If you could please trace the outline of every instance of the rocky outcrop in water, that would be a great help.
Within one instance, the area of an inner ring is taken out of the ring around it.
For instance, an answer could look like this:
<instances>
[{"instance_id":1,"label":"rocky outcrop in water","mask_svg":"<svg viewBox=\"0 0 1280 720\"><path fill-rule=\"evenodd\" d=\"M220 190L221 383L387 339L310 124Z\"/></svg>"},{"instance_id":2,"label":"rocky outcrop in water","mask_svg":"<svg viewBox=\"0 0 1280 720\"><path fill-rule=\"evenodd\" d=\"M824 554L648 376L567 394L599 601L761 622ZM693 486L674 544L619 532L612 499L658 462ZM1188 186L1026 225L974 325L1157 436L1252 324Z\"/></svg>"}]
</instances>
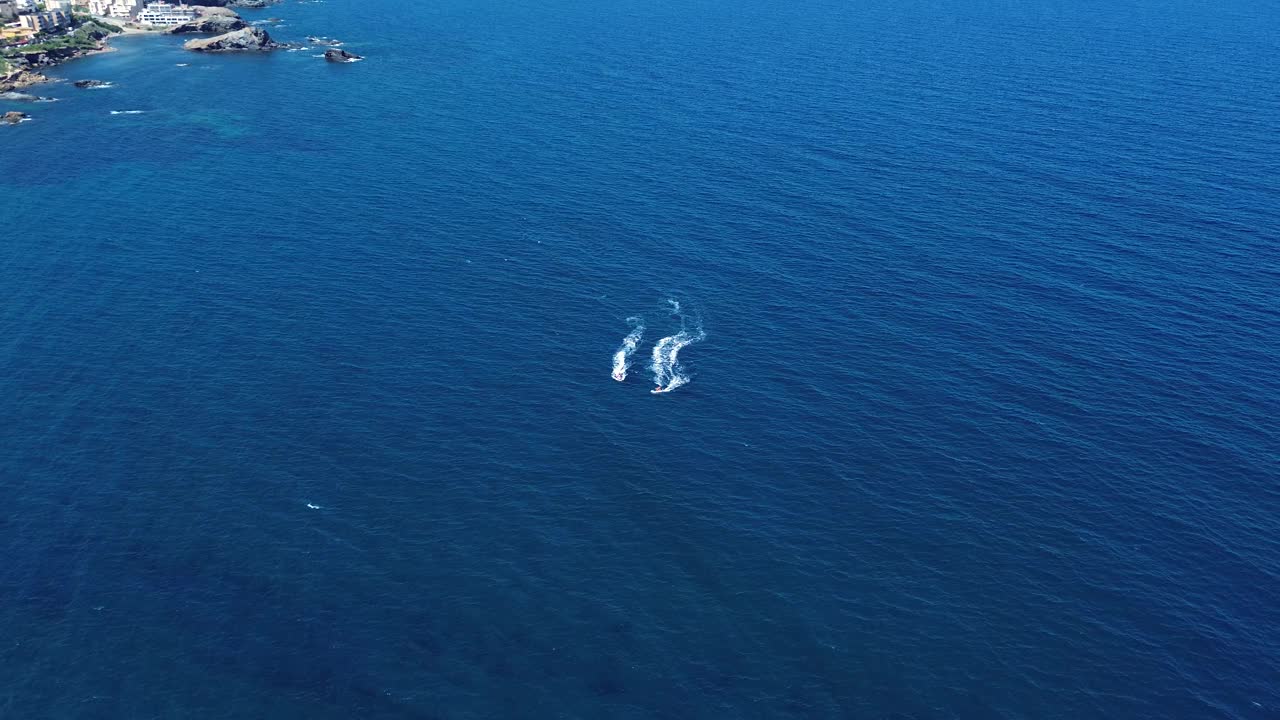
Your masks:
<instances>
[{"instance_id":1,"label":"rocky outcrop in water","mask_svg":"<svg viewBox=\"0 0 1280 720\"><path fill-rule=\"evenodd\" d=\"M46 82L48 82L48 78L38 73L32 72L24 68L20 68L12 72L8 75L0 78L0 91L5 93L15 91L19 89Z\"/></svg>"},{"instance_id":2,"label":"rocky outcrop in water","mask_svg":"<svg viewBox=\"0 0 1280 720\"><path fill-rule=\"evenodd\" d=\"M327 46L336 46L341 45L341 41L336 39L322 36L307 36L307 41L314 45Z\"/></svg>"},{"instance_id":3,"label":"rocky outcrop in water","mask_svg":"<svg viewBox=\"0 0 1280 720\"><path fill-rule=\"evenodd\" d=\"M0 118L0 122L15 125L30 117L25 113L17 111L11 111L3 114Z\"/></svg>"},{"instance_id":4,"label":"rocky outcrop in water","mask_svg":"<svg viewBox=\"0 0 1280 720\"><path fill-rule=\"evenodd\" d=\"M19 54L6 57L6 61L12 68L15 73L24 71L33 72L38 68L45 68L57 65L64 61L85 55L88 51L80 47L73 46L59 47L51 47L47 44L38 43L33 47L42 48L33 52L25 48L18 48L14 51Z\"/></svg>"},{"instance_id":5,"label":"rocky outcrop in water","mask_svg":"<svg viewBox=\"0 0 1280 720\"><path fill-rule=\"evenodd\" d=\"M0 100L15 102L52 102L57 99L13 91L4 91L0 93Z\"/></svg>"},{"instance_id":6,"label":"rocky outcrop in water","mask_svg":"<svg viewBox=\"0 0 1280 720\"><path fill-rule=\"evenodd\" d=\"M110 86L112 83L105 81L90 79L76 81L73 83L75 87L84 89Z\"/></svg>"},{"instance_id":7,"label":"rocky outcrop in water","mask_svg":"<svg viewBox=\"0 0 1280 720\"><path fill-rule=\"evenodd\" d=\"M221 35L249 27L245 21L233 13L229 15L216 14L199 17L172 27L167 31L172 34L191 34L195 33Z\"/></svg>"},{"instance_id":8,"label":"rocky outcrop in water","mask_svg":"<svg viewBox=\"0 0 1280 720\"><path fill-rule=\"evenodd\" d=\"M363 59L362 56L356 55L345 50L337 48L332 48L325 51L324 56L325 60L332 62L354 62Z\"/></svg>"},{"instance_id":9,"label":"rocky outcrop in water","mask_svg":"<svg viewBox=\"0 0 1280 720\"><path fill-rule=\"evenodd\" d=\"M187 4L206 7L228 7L259 8L264 8L274 4L280 0L187 0Z\"/></svg>"},{"instance_id":10,"label":"rocky outcrop in water","mask_svg":"<svg viewBox=\"0 0 1280 720\"><path fill-rule=\"evenodd\" d=\"M266 31L255 27L249 27L207 39L193 39L184 43L183 48L190 51L199 52L230 52L253 51L270 51L282 46L274 41Z\"/></svg>"}]
</instances>

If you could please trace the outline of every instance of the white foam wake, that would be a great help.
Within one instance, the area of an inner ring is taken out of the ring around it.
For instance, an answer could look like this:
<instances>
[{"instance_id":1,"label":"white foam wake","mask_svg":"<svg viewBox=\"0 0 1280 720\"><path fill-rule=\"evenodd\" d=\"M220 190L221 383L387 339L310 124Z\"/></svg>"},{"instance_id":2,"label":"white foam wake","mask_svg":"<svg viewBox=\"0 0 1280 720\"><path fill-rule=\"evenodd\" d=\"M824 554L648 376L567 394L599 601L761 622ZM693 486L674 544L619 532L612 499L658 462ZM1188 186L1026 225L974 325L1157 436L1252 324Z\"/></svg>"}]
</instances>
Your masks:
<instances>
[{"instance_id":1,"label":"white foam wake","mask_svg":"<svg viewBox=\"0 0 1280 720\"><path fill-rule=\"evenodd\" d=\"M625 380L627 371L630 367L630 357L636 350L643 336L644 329L643 319L639 317L631 317L626 320L634 328L623 340L621 345L613 357L612 378L620 382Z\"/></svg>"},{"instance_id":2,"label":"white foam wake","mask_svg":"<svg viewBox=\"0 0 1280 720\"><path fill-rule=\"evenodd\" d=\"M678 361L678 354L681 349L705 338L705 332L699 327L693 332L683 329L676 335L665 337L658 341L653 348L651 369L656 387L652 392L668 392L689 382L689 378L684 372Z\"/></svg>"}]
</instances>

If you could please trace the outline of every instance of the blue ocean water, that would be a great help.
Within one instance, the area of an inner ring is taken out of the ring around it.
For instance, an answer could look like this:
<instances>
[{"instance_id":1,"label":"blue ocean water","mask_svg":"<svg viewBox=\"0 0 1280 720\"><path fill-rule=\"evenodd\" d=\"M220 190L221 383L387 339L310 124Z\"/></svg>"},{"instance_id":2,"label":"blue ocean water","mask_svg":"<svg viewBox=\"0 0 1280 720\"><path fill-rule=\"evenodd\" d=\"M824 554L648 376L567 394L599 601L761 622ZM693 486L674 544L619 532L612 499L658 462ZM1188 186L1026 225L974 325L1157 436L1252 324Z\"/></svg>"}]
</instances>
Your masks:
<instances>
[{"instance_id":1,"label":"blue ocean water","mask_svg":"<svg viewBox=\"0 0 1280 720\"><path fill-rule=\"evenodd\" d=\"M36 120L0 130L0 190L6 217L0 263L0 718L864 718L885 719L1280 718L1280 361L1280 142L1280 5L1237 0L824 1L366 2L323 0L245 14L282 17L278 39L334 34L367 61L333 66L305 51L258 56L192 57L173 38L118 38L115 52L63 65L59 77L112 80L108 89L41 88L62 102L24 107ZM706 335L678 353L687 385L653 396L647 364L654 343L682 328ZM608 377L631 316L646 326L626 383Z\"/></svg>"}]
</instances>

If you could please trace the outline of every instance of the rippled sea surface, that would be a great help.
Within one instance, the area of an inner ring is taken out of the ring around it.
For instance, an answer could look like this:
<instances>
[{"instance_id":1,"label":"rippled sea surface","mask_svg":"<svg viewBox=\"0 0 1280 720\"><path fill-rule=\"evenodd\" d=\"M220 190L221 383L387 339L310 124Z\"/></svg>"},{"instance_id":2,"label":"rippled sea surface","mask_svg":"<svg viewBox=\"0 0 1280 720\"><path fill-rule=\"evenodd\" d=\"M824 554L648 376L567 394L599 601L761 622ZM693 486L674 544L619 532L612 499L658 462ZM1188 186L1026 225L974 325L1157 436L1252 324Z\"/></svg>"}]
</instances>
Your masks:
<instances>
[{"instance_id":1,"label":"rippled sea surface","mask_svg":"<svg viewBox=\"0 0 1280 720\"><path fill-rule=\"evenodd\" d=\"M68 63L56 75L113 81L109 89L38 88L62 101L21 107L36 118L0 134L0 718L467 718L1270 719L1280 717L1280 140L1280 5L1240 0L827 1L449 0L289 2L247 16L281 18L275 37L336 36L367 61L326 65L314 49L261 56L191 56L171 37L120 38L117 52ZM651 395L651 348L685 329L674 372L689 381L667 394ZM610 380L611 357L633 325L645 325L625 383Z\"/></svg>"}]
</instances>

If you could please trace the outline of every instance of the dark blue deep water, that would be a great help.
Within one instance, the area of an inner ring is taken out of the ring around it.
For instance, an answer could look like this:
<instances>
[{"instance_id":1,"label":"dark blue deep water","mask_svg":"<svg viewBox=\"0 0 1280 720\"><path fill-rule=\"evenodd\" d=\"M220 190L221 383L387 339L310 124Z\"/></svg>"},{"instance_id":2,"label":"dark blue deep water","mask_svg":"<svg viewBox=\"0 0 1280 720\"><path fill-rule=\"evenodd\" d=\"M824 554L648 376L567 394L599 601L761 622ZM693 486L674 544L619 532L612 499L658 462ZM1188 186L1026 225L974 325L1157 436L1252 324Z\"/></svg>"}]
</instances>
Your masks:
<instances>
[{"instance_id":1,"label":"dark blue deep water","mask_svg":"<svg viewBox=\"0 0 1280 720\"><path fill-rule=\"evenodd\" d=\"M331 66L307 51L248 57L192 57L173 38L120 38L116 52L63 65L58 76L114 81L110 89L40 88L62 102L25 107L36 120L0 132L0 716L5 719L694 718L931 720L1280 718L1280 62L1280 5L1252 0L812 0L290 1L250 17L281 16L278 39L334 34L366 62ZM684 328L691 343L677 355L685 386L655 396L647 365L653 343ZM646 325L626 383L610 380L610 361L632 317Z\"/></svg>"}]
</instances>

